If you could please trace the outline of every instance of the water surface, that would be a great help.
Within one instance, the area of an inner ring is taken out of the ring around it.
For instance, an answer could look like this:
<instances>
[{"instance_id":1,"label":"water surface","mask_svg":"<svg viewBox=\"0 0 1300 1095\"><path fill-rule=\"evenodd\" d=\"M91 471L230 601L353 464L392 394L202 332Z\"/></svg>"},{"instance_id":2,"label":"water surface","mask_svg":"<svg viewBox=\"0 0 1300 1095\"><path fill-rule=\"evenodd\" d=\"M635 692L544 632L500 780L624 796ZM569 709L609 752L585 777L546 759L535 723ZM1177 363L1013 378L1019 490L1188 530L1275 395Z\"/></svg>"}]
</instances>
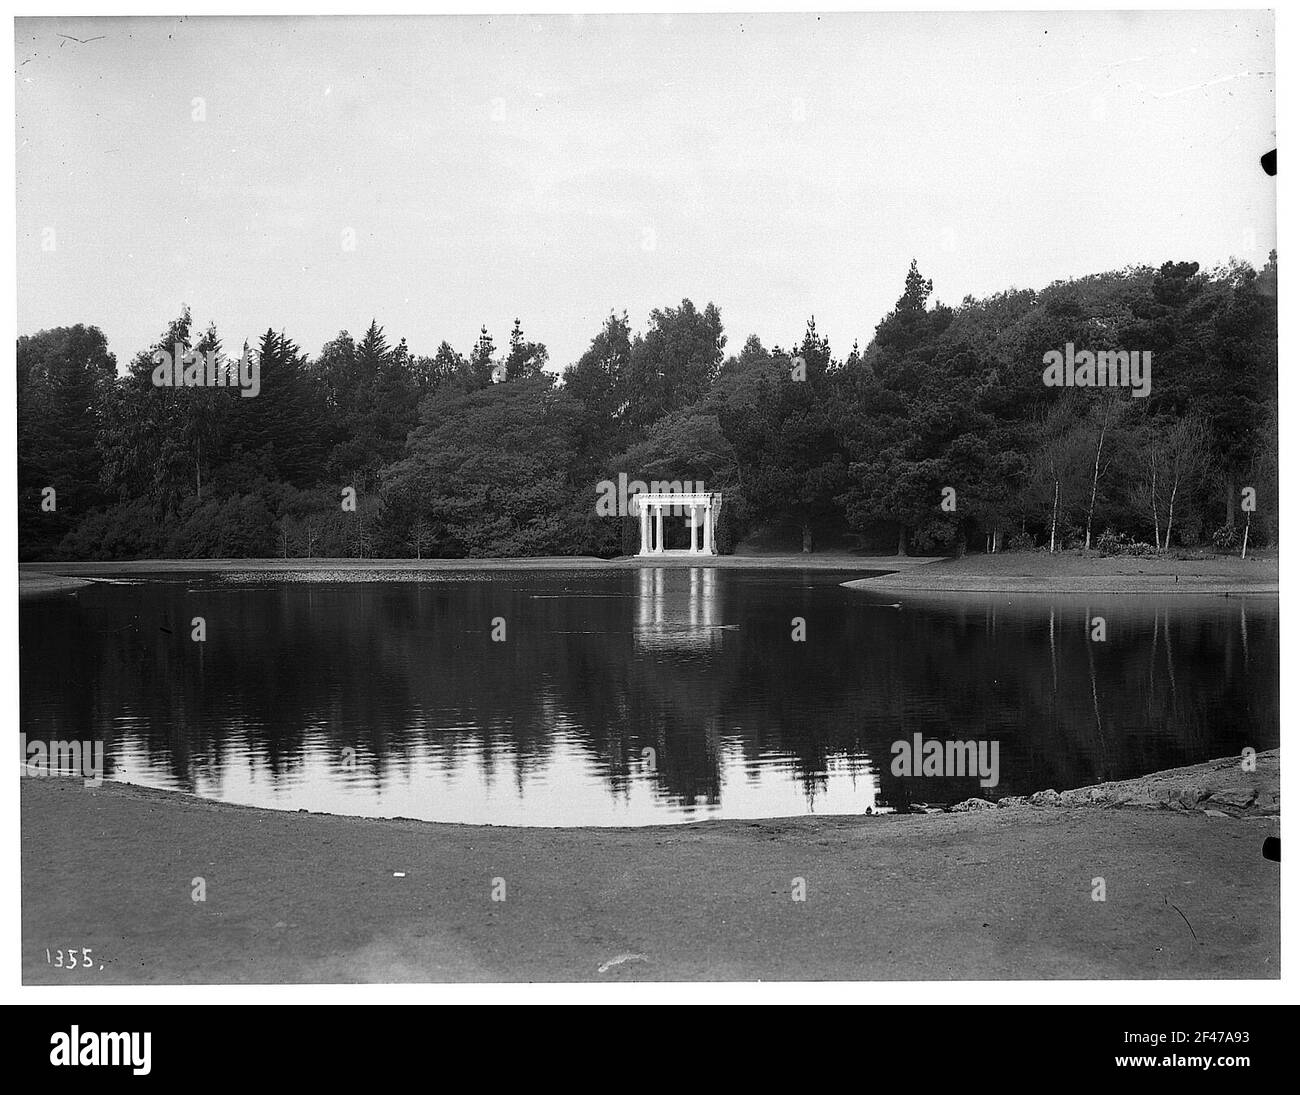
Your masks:
<instances>
[{"instance_id":1,"label":"water surface","mask_svg":"<svg viewBox=\"0 0 1300 1095\"><path fill-rule=\"evenodd\" d=\"M964 595L902 604L839 585L857 573L648 568L598 570L410 573L180 574L98 583L77 592L22 599L20 606L20 729L32 740L103 739L109 778L249 805L460 822L524 825L623 825L876 811L1081 786L1278 744L1278 598ZM977 777L902 777L891 773L892 743L917 735L999 743L999 784L983 789ZM206 642L191 641L192 619L205 618ZM1106 619L1106 642L1088 638L1098 615Z\"/></svg>"}]
</instances>

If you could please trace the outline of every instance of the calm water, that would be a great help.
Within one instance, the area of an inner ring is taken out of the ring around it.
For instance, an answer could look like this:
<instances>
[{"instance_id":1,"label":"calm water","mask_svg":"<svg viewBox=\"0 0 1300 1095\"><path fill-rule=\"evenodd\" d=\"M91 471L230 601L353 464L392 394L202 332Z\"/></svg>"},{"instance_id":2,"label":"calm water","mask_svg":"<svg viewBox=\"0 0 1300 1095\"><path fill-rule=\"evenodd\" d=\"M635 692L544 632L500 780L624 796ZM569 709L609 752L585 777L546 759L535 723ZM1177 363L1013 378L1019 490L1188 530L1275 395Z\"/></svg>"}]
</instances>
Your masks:
<instances>
[{"instance_id":1,"label":"calm water","mask_svg":"<svg viewBox=\"0 0 1300 1095\"><path fill-rule=\"evenodd\" d=\"M109 778L252 805L446 821L526 825L622 825L886 810L1079 786L1278 744L1278 602L1276 598L990 597L890 606L887 598L842 588L848 574L695 569L410 574L180 575L110 584L20 602L21 728L30 740L104 739ZM981 792L977 779L891 775L891 743L916 735L999 742L999 785ZM1107 641L1089 641L1086 620L1105 616ZM206 618L207 642L189 639L194 616ZM806 620L806 642L791 641L793 617ZM505 642L491 641L495 618L505 621Z\"/></svg>"}]
</instances>

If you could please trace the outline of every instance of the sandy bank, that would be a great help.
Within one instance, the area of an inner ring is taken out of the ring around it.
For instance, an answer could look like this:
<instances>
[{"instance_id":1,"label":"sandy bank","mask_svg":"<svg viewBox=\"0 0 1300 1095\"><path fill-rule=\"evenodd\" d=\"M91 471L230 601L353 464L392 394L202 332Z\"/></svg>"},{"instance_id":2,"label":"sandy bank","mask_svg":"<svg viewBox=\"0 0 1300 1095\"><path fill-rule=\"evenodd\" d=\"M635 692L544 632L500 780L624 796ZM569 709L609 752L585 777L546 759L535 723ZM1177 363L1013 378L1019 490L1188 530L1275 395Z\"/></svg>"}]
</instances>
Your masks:
<instances>
[{"instance_id":1,"label":"sandy bank","mask_svg":"<svg viewBox=\"0 0 1300 1095\"><path fill-rule=\"evenodd\" d=\"M59 574L33 571L19 568L19 596L28 596L49 593L70 592L92 584L90 580Z\"/></svg>"},{"instance_id":2,"label":"sandy bank","mask_svg":"<svg viewBox=\"0 0 1300 1095\"><path fill-rule=\"evenodd\" d=\"M140 983L686 979L1271 978L1279 969L1279 865L1261 857L1262 839L1277 832L1277 819L1176 810L1024 805L922 816L806 818L622 830L489 828L258 810L114 784L89 789L74 781L21 780L23 973L25 983ZM1145 779L1182 788L1235 777L1210 765ZM91 947L94 967L68 972L46 963L46 949ZM1255 801L1275 793L1276 759L1255 778ZM196 878L204 879L206 901L191 900ZM806 901L791 900L796 878L806 885ZM1105 902L1093 900L1096 878L1105 878Z\"/></svg>"},{"instance_id":3,"label":"sandy bank","mask_svg":"<svg viewBox=\"0 0 1300 1095\"><path fill-rule=\"evenodd\" d=\"M888 574L845 582L851 588L891 594L919 592L981 593L1252 594L1278 594L1279 574L1277 557L1239 559L1233 556L1210 556L1190 559L1086 556L1029 552L971 556L933 561Z\"/></svg>"}]
</instances>

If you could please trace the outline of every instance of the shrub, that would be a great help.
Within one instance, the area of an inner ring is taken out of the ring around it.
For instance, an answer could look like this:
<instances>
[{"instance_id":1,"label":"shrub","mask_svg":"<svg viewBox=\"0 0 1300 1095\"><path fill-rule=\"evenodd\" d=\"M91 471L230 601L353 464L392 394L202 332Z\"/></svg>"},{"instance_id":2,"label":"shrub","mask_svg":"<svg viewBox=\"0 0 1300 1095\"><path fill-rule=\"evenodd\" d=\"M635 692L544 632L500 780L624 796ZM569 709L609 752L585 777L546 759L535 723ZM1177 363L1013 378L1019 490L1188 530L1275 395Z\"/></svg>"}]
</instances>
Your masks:
<instances>
[{"instance_id":1,"label":"shrub","mask_svg":"<svg viewBox=\"0 0 1300 1095\"><path fill-rule=\"evenodd\" d=\"M1004 544L1004 551L1014 552L1031 551L1037 550L1034 537L1027 532L1018 532L1008 537Z\"/></svg>"},{"instance_id":2,"label":"shrub","mask_svg":"<svg viewBox=\"0 0 1300 1095\"><path fill-rule=\"evenodd\" d=\"M1125 532L1108 529L1101 534L1096 543L1096 549L1101 556L1123 555L1130 556L1151 556L1157 554L1156 548L1144 542L1136 541Z\"/></svg>"},{"instance_id":3,"label":"shrub","mask_svg":"<svg viewBox=\"0 0 1300 1095\"><path fill-rule=\"evenodd\" d=\"M1220 551L1232 551L1240 545L1240 537L1235 526L1226 524L1216 530L1212 537L1213 546Z\"/></svg>"},{"instance_id":4,"label":"shrub","mask_svg":"<svg viewBox=\"0 0 1300 1095\"><path fill-rule=\"evenodd\" d=\"M1062 524L1057 531L1057 545L1059 551L1082 549L1084 538L1083 530L1080 526Z\"/></svg>"}]
</instances>

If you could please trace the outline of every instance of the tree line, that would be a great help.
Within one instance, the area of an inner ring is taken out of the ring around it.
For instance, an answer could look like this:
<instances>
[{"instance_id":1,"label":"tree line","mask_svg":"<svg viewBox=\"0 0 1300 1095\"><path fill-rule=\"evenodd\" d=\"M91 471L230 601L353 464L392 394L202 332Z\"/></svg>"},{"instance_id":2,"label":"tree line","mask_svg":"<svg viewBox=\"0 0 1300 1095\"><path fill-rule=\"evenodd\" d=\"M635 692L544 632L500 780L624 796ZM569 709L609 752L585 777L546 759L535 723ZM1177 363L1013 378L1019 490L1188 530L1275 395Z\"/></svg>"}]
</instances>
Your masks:
<instances>
[{"instance_id":1,"label":"tree line","mask_svg":"<svg viewBox=\"0 0 1300 1095\"><path fill-rule=\"evenodd\" d=\"M896 304L865 345L838 358L812 318L789 345L765 347L755 334L730 355L719 309L690 302L653 311L637 333L625 312L610 314L580 358L556 375L544 344L527 338L518 320L500 349L485 327L466 355L444 342L428 357L390 340L374 320L358 340L343 330L312 358L283 330L270 329L232 354L212 324L200 329L187 308L120 372L99 328L77 324L19 337L17 347L20 559L613 556L636 550L636 519L604 517L596 509L602 480L699 481L724 495L718 546L955 553L1023 548L1156 553L1204 545L1236 551L1247 531L1253 548L1277 543L1277 256L1259 270L1238 261L1205 272L1193 261L1134 267L948 305L932 301L932 285L912 262ZM1090 351L1148 351L1152 364L1148 396L1122 386L1054 386L1044 381L1044 356L1068 346ZM152 378L158 353L178 346L225 360L256 353L262 379L255 399L232 387L158 387Z\"/></svg>"}]
</instances>

